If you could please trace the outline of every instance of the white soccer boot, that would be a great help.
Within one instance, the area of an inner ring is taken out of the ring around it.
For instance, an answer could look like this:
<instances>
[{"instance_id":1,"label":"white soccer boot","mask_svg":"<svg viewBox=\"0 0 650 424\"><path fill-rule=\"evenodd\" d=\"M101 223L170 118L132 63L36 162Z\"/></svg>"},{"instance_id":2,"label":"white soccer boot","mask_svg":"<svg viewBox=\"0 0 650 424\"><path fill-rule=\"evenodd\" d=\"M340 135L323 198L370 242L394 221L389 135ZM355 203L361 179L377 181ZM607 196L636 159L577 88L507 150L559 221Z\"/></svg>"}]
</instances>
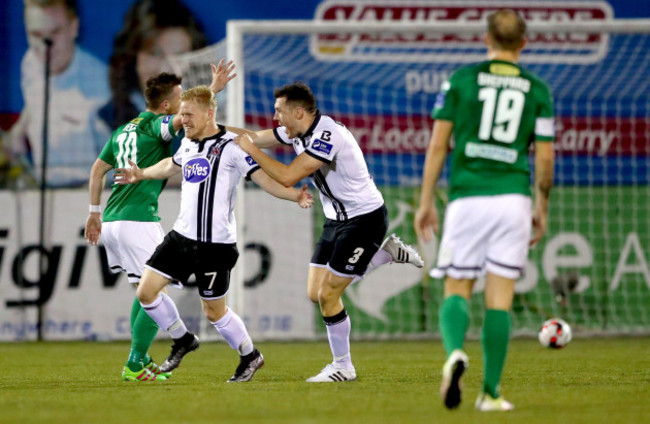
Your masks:
<instances>
[{"instance_id":1,"label":"white soccer boot","mask_svg":"<svg viewBox=\"0 0 650 424\"><path fill-rule=\"evenodd\" d=\"M457 408L461 401L461 386L460 381L463 374L469 364L468 356L460 349L456 349L451 354L443 366L442 371L442 380L440 390L441 397L445 405L449 409Z\"/></svg>"},{"instance_id":2,"label":"white soccer boot","mask_svg":"<svg viewBox=\"0 0 650 424\"><path fill-rule=\"evenodd\" d=\"M350 369L344 369L339 367L333 363L329 363L318 375L311 377L306 380L308 382L337 382L352 381L356 380L356 373L354 368Z\"/></svg>"},{"instance_id":3,"label":"white soccer boot","mask_svg":"<svg viewBox=\"0 0 650 424\"><path fill-rule=\"evenodd\" d=\"M418 252L412 247L402 242L400 238L394 234L392 234L385 239L379 248L389 253L392 257L394 263L409 263L419 268L423 267L424 263Z\"/></svg>"},{"instance_id":4,"label":"white soccer boot","mask_svg":"<svg viewBox=\"0 0 650 424\"><path fill-rule=\"evenodd\" d=\"M479 411L485 412L498 411L510 411L514 409L514 405L506 400L501 396L495 399L488 394L484 393L480 393L477 399L475 404L475 408Z\"/></svg>"}]
</instances>

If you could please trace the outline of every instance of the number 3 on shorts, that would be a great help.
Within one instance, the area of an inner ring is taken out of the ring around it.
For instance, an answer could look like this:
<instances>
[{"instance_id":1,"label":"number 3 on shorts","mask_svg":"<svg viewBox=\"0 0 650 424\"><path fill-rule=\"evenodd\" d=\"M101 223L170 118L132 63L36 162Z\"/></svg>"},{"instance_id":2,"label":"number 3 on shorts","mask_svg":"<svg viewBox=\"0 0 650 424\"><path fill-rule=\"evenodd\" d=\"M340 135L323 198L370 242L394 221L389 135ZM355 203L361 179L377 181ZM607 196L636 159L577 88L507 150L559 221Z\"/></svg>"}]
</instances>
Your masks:
<instances>
[{"instance_id":1,"label":"number 3 on shorts","mask_svg":"<svg viewBox=\"0 0 650 424\"><path fill-rule=\"evenodd\" d=\"M353 264L357 262L364 251L364 249L360 247L359 247L355 249L352 256L348 259L348 262Z\"/></svg>"}]
</instances>

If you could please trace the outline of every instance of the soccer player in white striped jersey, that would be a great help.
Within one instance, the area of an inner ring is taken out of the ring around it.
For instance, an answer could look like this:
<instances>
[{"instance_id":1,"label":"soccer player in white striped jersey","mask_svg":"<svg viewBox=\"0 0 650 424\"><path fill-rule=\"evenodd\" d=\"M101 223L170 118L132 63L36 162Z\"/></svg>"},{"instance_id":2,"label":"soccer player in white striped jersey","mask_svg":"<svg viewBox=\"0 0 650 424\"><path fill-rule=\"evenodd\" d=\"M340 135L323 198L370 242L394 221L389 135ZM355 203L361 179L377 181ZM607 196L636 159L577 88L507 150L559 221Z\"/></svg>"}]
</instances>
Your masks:
<instances>
[{"instance_id":1,"label":"soccer player in white striped jersey","mask_svg":"<svg viewBox=\"0 0 650 424\"><path fill-rule=\"evenodd\" d=\"M151 181L135 186L114 185L102 218L100 205L104 176L114 167L122 167L129 160L137 161L141 166L153 165L172 154L171 145L172 139L182 127L181 118L177 113L181 103L180 98L182 93L181 78L173 74L162 73L147 80L144 92L147 103L147 110L118 128L110 139L93 165L89 181L90 209L86 224L85 235L91 245L97 245L101 234L105 247L111 272L127 271L129 282L137 287L145 264L165 236L158 215L158 198L165 185L164 181ZM170 377L171 373L163 373L158 366L147 353L158 331L158 327L145 312L136 297L133 303L130 316L132 341L129 356L122 372L122 379L128 381L159 381ZM212 65L212 80L210 88L214 93L220 92L235 75L232 61L226 65L222 59L217 66Z\"/></svg>"},{"instance_id":2,"label":"soccer player in white striped jersey","mask_svg":"<svg viewBox=\"0 0 650 424\"><path fill-rule=\"evenodd\" d=\"M147 263L137 293L140 303L149 316L175 340L171 353L160 369L167 373L179 366L184 355L199 348L198 338L187 330L172 299L162 291L171 282L184 283L191 274L195 274L202 305L206 316L231 347L240 353L240 363L229 382L247 382L264 363L263 356L255 347L241 318L227 306L225 297L229 287L230 272L237 260L235 209L237 187L242 177L250 178L268 192L276 197L297 202L303 208L311 207L313 200L305 185L301 190L284 187L269 177L252 158L231 141L236 136L215 122L216 99L207 86L200 86L182 93L180 111L185 137L174 157L165 159L150 167L141 169L131 162L131 168L116 169L116 182L120 184L134 184L142 180L165 179L183 171L180 213L174 225Z\"/></svg>"},{"instance_id":3,"label":"soccer player in white striped jersey","mask_svg":"<svg viewBox=\"0 0 650 424\"><path fill-rule=\"evenodd\" d=\"M319 305L326 327L333 360L318 374L308 379L307 382L335 382L356 380L356 372L351 360L349 336L351 327L350 319L343 305L341 297L346 287L380 265L392 262L408 262L422 268L423 262L417 252L392 235L384 240L388 225L387 211L383 197L370 175L359 145L349 130L328 116L319 114L313 92L304 84L294 82L275 91L275 118L281 126L275 129L257 132L243 131L235 141L273 178L288 188L309 176L319 191L326 218L323 232L310 262L307 285L308 297ZM297 156L288 166L269 157L259 149L283 144L294 146Z\"/></svg>"}]
</instances>

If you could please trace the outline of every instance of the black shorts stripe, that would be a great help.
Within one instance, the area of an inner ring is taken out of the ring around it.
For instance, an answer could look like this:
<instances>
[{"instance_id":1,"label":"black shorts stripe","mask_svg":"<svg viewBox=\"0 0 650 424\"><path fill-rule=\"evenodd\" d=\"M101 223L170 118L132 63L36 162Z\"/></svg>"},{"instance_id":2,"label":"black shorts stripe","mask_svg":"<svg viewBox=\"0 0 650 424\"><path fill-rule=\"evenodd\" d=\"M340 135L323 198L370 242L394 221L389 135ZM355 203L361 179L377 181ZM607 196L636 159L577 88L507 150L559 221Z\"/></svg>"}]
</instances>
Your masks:
<instances>
[{"instance_id":1,"label":"black shorts stripe","mask_svg":"<svg viewBox=\"0 0 650 424\"><path fill-rule=\"evenodd\" d=\"M523 269L522 267L518 267L501 263L502 262L498 262L489 258L486 258L486 260L492 263L501 267L509 269L518 271L522 271Z\"/></svg>"},{"instance_id":2,"label":"black shorts stripe","mask_svg":"<svg viewBox=\"0 0 650 424\"><path fill-rule=\"evenodd\" d=\"M472 270L479 271L483 268L479 267L462 267L451 264L449 265L437 267L437 269L445 271L444 270L451 268L458 270Z\"/></svg>"}]
</instances>

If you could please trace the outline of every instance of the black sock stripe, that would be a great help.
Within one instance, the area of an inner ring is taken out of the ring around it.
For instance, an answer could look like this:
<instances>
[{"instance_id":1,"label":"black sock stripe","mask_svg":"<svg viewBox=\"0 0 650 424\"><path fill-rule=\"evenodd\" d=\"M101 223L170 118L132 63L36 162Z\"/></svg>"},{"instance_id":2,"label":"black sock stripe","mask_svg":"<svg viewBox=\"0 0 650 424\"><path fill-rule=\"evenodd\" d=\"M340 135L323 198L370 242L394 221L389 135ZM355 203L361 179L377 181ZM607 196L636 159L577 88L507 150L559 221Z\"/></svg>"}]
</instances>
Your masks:
<instances>
[{"instance_id":1,"label":"black sock stripe","mask_svg":"<svg viewBox=\"0 0 650 424\"><path fill-rule=\"evenodd\" d=\"M330 317L325 317L323 316L324 323L329 326L338 324L342 322L346 319L348 315L346 310L345 307L342 311L334 316Z\"/></svg>"}]
</instances>

